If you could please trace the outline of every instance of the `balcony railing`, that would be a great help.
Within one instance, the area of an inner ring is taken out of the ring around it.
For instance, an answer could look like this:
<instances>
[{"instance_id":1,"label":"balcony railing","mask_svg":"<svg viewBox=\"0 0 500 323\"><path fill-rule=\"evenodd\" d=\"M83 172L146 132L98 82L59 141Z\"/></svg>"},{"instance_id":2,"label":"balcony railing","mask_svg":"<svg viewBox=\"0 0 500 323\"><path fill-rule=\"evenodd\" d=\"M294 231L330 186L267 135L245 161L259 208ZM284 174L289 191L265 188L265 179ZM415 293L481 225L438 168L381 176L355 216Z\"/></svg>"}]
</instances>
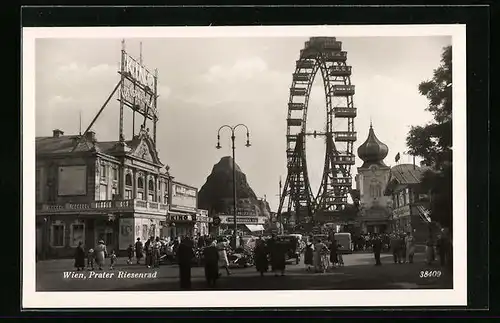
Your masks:
<instances>
[{"instance_id":1,"label":"balcony railing","mask_svg":"<svg viewBox=\"0 0 500 323\"><path fill-rule=\"evenodd\" d=\"M128 199L126 200L105 200L93 201L89 203L76 203L54 204L42 204L37 211L43 213L90 213L97 212L95 213L104 212L132 212L140 210L141 211L166 214L169 205L163 203L133 199Z\"/></svg>"}]
</instances>

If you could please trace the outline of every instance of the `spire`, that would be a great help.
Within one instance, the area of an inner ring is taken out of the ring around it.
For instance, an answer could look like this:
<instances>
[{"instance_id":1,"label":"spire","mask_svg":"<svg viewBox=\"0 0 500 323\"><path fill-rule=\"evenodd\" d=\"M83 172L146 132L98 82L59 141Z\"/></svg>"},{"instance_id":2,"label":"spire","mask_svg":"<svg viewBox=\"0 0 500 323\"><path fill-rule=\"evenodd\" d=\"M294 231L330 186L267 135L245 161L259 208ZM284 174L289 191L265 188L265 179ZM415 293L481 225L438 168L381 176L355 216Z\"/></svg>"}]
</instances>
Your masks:
<instances>
[{"instance_id":1,"label":"spire","mask_svg":"<svg viewBox=\"0 0 500 323\"><path fill-rule=\"evenodd\" d=\"M358 157L364 161L363 167L368 167L373 164L377 164L381 166L386 166L383 161L388 153L388 146L381 142L376 136L373 127L372 122L370 122L370 125L368 137L362 145L358 147Z\"/></svg>"}]
</instances>

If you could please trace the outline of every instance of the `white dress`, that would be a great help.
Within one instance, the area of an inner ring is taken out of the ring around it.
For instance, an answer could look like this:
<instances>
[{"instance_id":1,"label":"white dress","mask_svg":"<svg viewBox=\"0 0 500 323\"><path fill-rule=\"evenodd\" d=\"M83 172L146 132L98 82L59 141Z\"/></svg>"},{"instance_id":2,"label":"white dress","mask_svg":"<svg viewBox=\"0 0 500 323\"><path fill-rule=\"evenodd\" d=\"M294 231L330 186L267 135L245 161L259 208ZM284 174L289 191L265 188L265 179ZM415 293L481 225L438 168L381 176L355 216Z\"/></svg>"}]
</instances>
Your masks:
<instances>
[{"instance_id":1,"label":"white dress","mask_svg":"<svg viewBox=\"0 0 500 323\"><path fill-rule=\"evenodd\" d=\"M217 243L217 247L219 251L219 266L222 267L229 266L229 263L226 250L227 246L227 243L221 242L218 245Z\"/></svg>"}]
</instances>

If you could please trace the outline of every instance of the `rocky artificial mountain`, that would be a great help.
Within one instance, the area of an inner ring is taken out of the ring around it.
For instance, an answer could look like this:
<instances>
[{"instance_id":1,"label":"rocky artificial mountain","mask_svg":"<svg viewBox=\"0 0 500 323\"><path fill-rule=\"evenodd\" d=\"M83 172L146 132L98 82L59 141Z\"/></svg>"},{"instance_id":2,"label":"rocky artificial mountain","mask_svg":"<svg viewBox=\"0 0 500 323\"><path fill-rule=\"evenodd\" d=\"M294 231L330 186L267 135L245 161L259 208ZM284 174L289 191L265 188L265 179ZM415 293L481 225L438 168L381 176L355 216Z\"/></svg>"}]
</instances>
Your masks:
<instances>
[{"instance_id":1,"label":"rocky artificial mountain","mask_svg":"<svg viewBox=\"0 0 500 323\"><path fill-rule=\"evenodd\" d=\"M218 163L214 165L211 173L198 193L198 208L209 210L211 216L218 213L224 213L231 209L233 196L233 162L232 157L226 156L221 159ZM245 208L255 208L258 215L270 216L269 204L265 201L260 201L248 183L247 177L236 163L236 184L237 198L241 204L240 199L246 199Z\"/></svg>"}]
</instances>

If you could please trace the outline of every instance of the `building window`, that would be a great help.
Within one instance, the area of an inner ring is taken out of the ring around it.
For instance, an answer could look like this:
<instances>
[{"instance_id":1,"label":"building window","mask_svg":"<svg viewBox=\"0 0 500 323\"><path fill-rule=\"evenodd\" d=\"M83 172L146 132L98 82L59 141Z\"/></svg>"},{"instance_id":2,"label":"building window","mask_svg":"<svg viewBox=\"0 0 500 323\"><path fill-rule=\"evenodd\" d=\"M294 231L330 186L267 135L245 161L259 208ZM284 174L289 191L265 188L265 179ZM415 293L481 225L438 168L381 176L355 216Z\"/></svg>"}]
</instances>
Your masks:
<instances>
[{"instance_id":1,"label":"building window","mask_svg":"<svg viewBox=\"0 0 500 323\"><path fill-rule=\"evenodd\" d=\"M71 225L71 246L74 247L78 246L79 242L81 242L85 245L85 227L83 223L76 223Z\"/></svg>"},{"instance_id":2,"label":"building window","mask_svg":"<svg viewBox=\"0 0 500 323\"><path fill-rule=\"evenodd\" d=\"M117 168L113 168L113 180L117 181L118 179L118 170Z\"/></svg>"},{"instance_id":3,"label":"building window","mask_svg":"<svg viewBox=\"0 0 500 323\"><path fill-rule=\"evenodd\" d=\"M137 198L140 200L144 200L144 197L143 192L137 192Z\"/></svg>"},{"instance_id":4,"label":"building window","mask_svg":"<svg viewBox=\"0 0 500 323\"><path fill-rule=\"evenodd\" d=\"M114 187L112 187L112 196L114 200L116 198L118 194L117 193L117 189Z\"/></svg>"},{"instance_id":5,"label":"building window","mask_svg":"<svg viewBox=\"0 0 500 323\"><path fill-rule=\"evenodd\" d=\"M106 179L107 176L106 171L106 167L105 165L101 165L100 167L101 179L104 179L102 180Z\"/></svg>"},{"instance_id":6,"label":"building window","mask_svg":"<svg viewBox=\"0 0 500 323\"><path fill-rule=\"evenodd\" d=\"M60 224L56 223L58 224L52 224L51 237L51 246L54 247L64 247L65 233L65 228L64 224Z\"/></svg>"},{"instance_id":7,"label":"building window","mask_svg":"<svg viewBox=\"0 0 500 323\"><path fill-rule=\"evenodd\" d=\"M107 200L108 198L108 194L107 187L109 186L102 184L100 186L100 192L99 190L100 196L100 200Z\"/></svg>"},{"instance_id":8,"label":"building window","mask_svg":"<svg viewBox=\"0 0 500 323\"><path fill-rule=\"evenodd\" d=\"M148 183L148 199L149 201L153 201L156 199L154 198L155 196L154 192L155 188L154 182L151 178Z\"/></svg>"},{"instance_id":9,"label":"building window","mask_svg":"<svg viewBox=\"0 0 500 323\"><path fill-rule=\"evenodd\" d=\"M132 191L130 190L125 190L125 198L128 199L132 199Z\"/></svg>"},{"instance_id":10,"label":"building window","mask_svg":"<svg viewBox=\"0 0 500 323\"><path fill-rule=\"evenodd\" d=\"M143 189L144 187L144 183L142 177L139 177L138 180L138 185L137 185L139 189Z\"/></svg>"},{"instance_id":11,"label":"building window","mask_svg":"<svg viewBox=\"0 0 500 323\"><path fill-rule=\"evenodd\" d=\"M142 231L142 238L145 242L149 237L148 236L148 227L147 225L143 225L142 228L143 228Z\"/></svg>"},{"instance_id":12,"label":"building window","mask_svg":"<svg viewBox=\"0 0 500 323\"><path fill-rule=\"evenodd\" d=\"M164 198L163 204L164 202L164 204L168 204L169 202L168 201L168 197L169 199L168 193L165 193Z\"/></svg>"},{"instance_id":13,"label":"building window","mask_svg":"<svg viewBox=\"0 0 500 323\"><path fill-rule=\"evenodd\" d=\"M125 184L126 186L130 186L134 185L132 183L132 178L131 174L126 174L125 179Z\"/></svg>"}]
</instances>

